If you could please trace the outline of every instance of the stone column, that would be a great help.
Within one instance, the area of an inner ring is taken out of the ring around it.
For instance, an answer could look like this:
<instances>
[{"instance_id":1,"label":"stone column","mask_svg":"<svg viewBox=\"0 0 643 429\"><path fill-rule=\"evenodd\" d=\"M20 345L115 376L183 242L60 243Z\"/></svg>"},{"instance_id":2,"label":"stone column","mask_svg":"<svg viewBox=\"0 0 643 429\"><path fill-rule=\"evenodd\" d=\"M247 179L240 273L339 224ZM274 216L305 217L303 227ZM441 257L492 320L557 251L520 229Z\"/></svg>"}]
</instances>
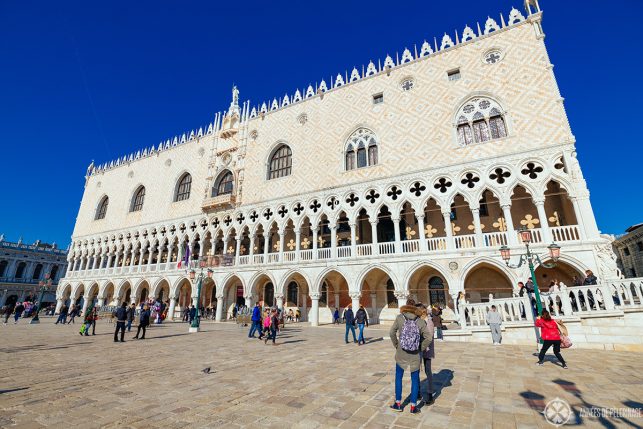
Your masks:
<instances>
[{"instance_id":1,"label":"stone column","mask_svg":"<svg viewBox=\"0 0 643 429\"><path fill-rule=\"evenodd\" d=\"M307 306L307 295L303 295L302 317L304 320L301 321L308 321Z\"/></svg>"},{"instance_id":2,"label":"stone column","mask_svg":"<svg viewBox=\"0 0 643 429\"><path fill-rule=\"evenodd\" d=\"M314 228L313 231L313 242L312 249L313 255L312 259L317 261L318 257L318 228Z\"/></svg>"},{"instance_id":3,"label":"stone column","mask_svg":"<svg viewBox=\"0 0 643 429\"><path fill-rule=\"evenodd\" d=\"M509 245L513 245L518 244L518 241L515 229L514 228L512 217L510 209L512 204L503 204L502 209L506 227L507 241Z\"/></svg>"},{"instance_id":4,"label":"stone column","mask_svg":"<svg viewBox=\"0 0 643 429\"><path fill-rule=\"evenodd\" d=\"M169 322L174 320L175 309L177 301L177 298L175 297L171 297L170 300L167 318Z\"/></svg>"},{"instance_id":5,"label":"stone column","mask_svg":"<svg viewBox=\"0 0 643 429\"><path fill-rule=\"evenodd\" d=\"M581 228L585 230L585 234L588 239L595 239L600 237L600 234L597 225L593 210L589 199L589 195L581 197L580 196L576 199L579 211L581 215L579 219L582 219Z\"/></svg>"},{"instance_id":6,"label":"stone column","mask_svg":"<svg viewBox=\"0 0 643 429\"><path fill-rule=\"evenodd\" d=\"M544 199L540 200L535 200L534 203L536 207L540 221L543 243L548 244L552 242L552 237L548 222L548 219L545 211L544 204Z\"/></svg>"},{"instance_id":7,"label":"stone column","mask_svg":"<svg viewBox=\"0 0 643 429\"><path fill-rule=\"evenodd\" d=\"M300 250L301 232L299 228L295 230L295 237L296 245L295 249L296 253L295 256L295 260L298 261L300 260Z\"/></svg>"},{"instance_id":8,"label":"stone column","mask_svg":"<svg viewBox=\"0 0 643 429\"><path fill-rule=\"evenodd\" d=\"M309 296L311 296L312 304L310 322L311 322L311 326L319 326L319 302L320 294L318 293L313 293Z\"/></svg>"},{"instance_id":9,"label":"stone column","mask_svg":"<svg viewBox=\"0 0 643 429\"><path fill-rule=\"evenodd\" d=\"M57 302L54 314L59 314L62 307L64 303L64 299L62 298L57 298Z\"/></svg>"},{"instance_id":10,"label":"stone column","mask_svg":"<svg viewBox=\"0 0 643 429\"><path fill-rule=\"evenodd\" d=\"M100 297L99 299L98 297L97 307L99 308L103 306L104 304L104 298Z\"/></svg>"},{"instance_id":11,"label":"stone column","mask_svg":"<svg viewBox=\"0 0 643 429\"><path fill-rule=\"evenodd\" d=\"M285 238L285 230L280 230L279 233L279 261L283 263L283 256L285 244L284 242Z\"/></svg>"},{"instance_id":12,"label":"stone column","mask_svg":"<svg viewBox=\"0 0 643 429\"><path fill-rule=\"evenodd\" d=\"M570 197L573 207L580 236L580 240L585 240L587 235L585 230L579 205L578 200L576 197Z\"/></svg>"},{"instance_id":13,"label":"stone column","mask_svg":"<svg viewBox=\"0 0 643 429\"><path fill-rule=\"evenodd\" d=\"M269 241L270 239L270 235L271 235L269 231L265 231L264 234L264 263L268 263L268 254L270 249L270 245Z\"/></svg>"},{"instance_id":14,"label":"stone column","mask_svg":"<svg viewBox=\"0 0 643 429\"><path fill-rule=\"evenodd\" d=\"M221 296L217 296L217 305L215 317L215 321L217 322L221 322L222 320L224 307L225 307L224 297L222 294Z\"/></svg>"},{"instance_id":15,"label":"stone column","mask_svg":"<svg viewBox=\"0 0 643 429\"><path fill-rule=\"evenodd\" d=\"M473 216L474 227L475 235L476 247L484 247L483 235L481 226L480 217L480 211L479 207L471 208Z\"/></svg>"},{"instance_id":16,"label":"stone column","mask_svg":"<svg viewBox=\"0 0 643 429\"><path fill-rule=\"evenodd\" d=\"M91 300L92 299L88 296L90 295L88 293L87 295L82 298L84 298L83 301L82 311L81 315L85 317L86 313L89 303Z\"/></svg>"},{"instance_id":17,"label":"stone column","mask_svg":"<svg viewBox=\"0 0 643 429\"><path fill-rule=\"evenodd\" d=\"M446 246L449 251L455 248L455 242L454 242L452 226L451 221L451 211L442 213L445 225L446 239ZM404 300L406 301L406 297ZM398 301L399 303L399 298Z\"/></svg>"},{"instance_id":18,"label":"stone column","mask_svg":"<svg viewBox=\"0 0 643 429\"><path fill-rule=\"evenodd\" d=\"M357 256L357 252L356 247L357 246L356 239L356 224L357 223L353 222L349 224L351 231L350 235L351 239L351 257L355 257Z\"/></svg>"},{"instance_id":19,"label":"stone column","mask_svg":"<svg viewBox=\"0 0 643 429\"><path fill-rule=\"evenodd\" d=\"M238 234L236 238L235 258L235 265L239 265L240 252L241 242L241 234Z\"/></svg>"},{"instance_id":20,"label":"stone column","mask_svg":"<svg viewBox=\"0 0 643 429\"><path fill-rule=\"evenodd\" d=\"M337 244L337 225L335 224L329 224L329 227L331 231L331 259L336 259L337 257L337 250L336 252Z\"/></svg>"},{"instance_id":21,"label":"stone column","mask_svg":"<svg viewBox=\"0 0 643 429\"><path fill-rule=\"evenodd\" d=\"M339 293L335 293L334 295L334 299L335 307L339 309L340 307L340 295Z\"/></svg>"},{"instance_id":22,"label":"stone column","mask_svg":"<svg viewBox=\"0 0 643 429\"><path fill-rule=\"evenodd\" d=\"M398 307L400 308L405 305L406 305L408 297L408 293L405 291L397 291L396 290L395 295L398 301Z\"/></svg>"},{"instance_id":23,"label":"stone column","mask_svg":"<svg viewBox=\"0 0 643 429\"><path fill-rule=\"evenodd\" d=\"M391 220L392 220L394 224L395 248L395 253L402 253L401 243L400 224L400 217L392 217Z\"/></svg>"},{"instance_id":24,"label":"stone column","mask_svg":"<svg viewBox=\"0 0 643 429\"><path fill-rule=\"evenodd\" d=\"M253 301L253 297L251 293L250 295L248 295L244 296L245 301L245 305L250 309L252 309L254 305Z\"/></svg>"},{"instance_id":25,"label":"stone column","mask_svg":"<svg viewBox=\"0 0 643 429\"><path fill-rule=\"evenodd\" d=\"M374 255L378 255L379 253L377 234L377 218L373 219L375 220L370 220L371 229L372 241L372 254Z\"/></svg>"},{"instance_id":26,"label":"stone column","mask_svg":"<svg viewBox=\"0 0 643 429\"><path fill-rule=\"evenodd\" d=\"M254 254L255 234L253 232L250 236L250 245L249 254L250 264L254 263L253 262Z\"/></svg>"},{"instance_id":27,"label":"stone column","mask_svg":"<svg viewBox=\"0 0 643 429\"><path fill-rule=\"evenodd\" d=\"M351 292L350 295L353 312L356 312L359 308L360 304L359 300L361 296L361 292Z\"/></svg>"},{"instance_id":28,"label":"stone column","mask_svg":"<svg viewBox=\"0 0 643 429\"><path fill-rule=\"evenodd\" d=\"M419 244L419 248L421 252L424 252L428 250L428 248L426 238L424 220L424 214L416 215L416 216L418 224L418 234L420 242Z\"/></svg>"},{"instance_id":29,"label":"stone column","mask_svg":"<svg viewBox=\"0 0 643 429\"><path fill-rule=\"evenodd\" d=\"M274 297L276 301L277 307L279 310L283 310L283 300L284 296L281 294L275 294Z\"/></svg>"}]
</instances>

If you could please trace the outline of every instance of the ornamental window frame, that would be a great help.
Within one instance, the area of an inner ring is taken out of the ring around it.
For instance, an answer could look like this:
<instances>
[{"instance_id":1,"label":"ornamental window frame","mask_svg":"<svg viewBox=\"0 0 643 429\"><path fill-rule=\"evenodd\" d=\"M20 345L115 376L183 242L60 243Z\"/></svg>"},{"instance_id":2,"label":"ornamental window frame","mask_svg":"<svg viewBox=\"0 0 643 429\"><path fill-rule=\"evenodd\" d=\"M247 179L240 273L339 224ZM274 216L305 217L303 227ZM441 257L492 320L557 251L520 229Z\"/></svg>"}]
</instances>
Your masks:
<instances>
[{"instance_id":1,"label":"ornamental window frame","mask_svg":"<svg viewBox=\"0 0 643 429\"><path fill-rule=\"evenodd\" d=\"M266 180L272 180L290 176L292 173L292 154L293 156L292 148L286 142L279 142L273 150L271 151L266 164Z\"/></svg>"},{"instance_id":2,"label":"ornamental window frame","mask_svg":"<svg viewBox=\"0 0 643 429\"><path fill-rule=\"evenodd\" d=\"M345 143L344 154L344 171L350 171L370 167L378 165L379 161L380 142L375 132L368 128L364 127L359 127L350 134Z\"/></svg>"},{"instance_id":3,"label":"ornamental window frame","mask_svg":"<svg viewBox=\"0 0 643 429\"><path fill-rule=\"evenodd\" d=\"M187 200L190 198L192 181L192 175L188 172L184 172L179 178L176 183L174 195L173 202L179 202Z\"/></svg>"},{"instance_id":4,"label":"ornamental window frame","mask_svg":"<svg viewBox=\"0 0 643 429\"><path fill-rule=\"evenodd\" d=\"M144 204L145 197L146 191L145 186L139 185L133 194L131 201L130 208L130 212L142 211Z\"/></svg>"},{"instance_id":5,"label":"ornamental window frame","mask_svg":"<svg viewBox=\"0 0 643 429\"><path fill-rule=\"evenodd\" d=\"M107 211L109 203L109 197L105 194L100 200L98 205L96 209L95 216L94 220L101 220L105 218L106 216Z\"/></svg>"},{"instance_id":6,"label":"ornamental window frame","mask_svg":"<svg viewBox=\"0 0 643 429\"><path fill-rule=\"evenodd\" d=\"M510 130L507 112L496 98L486 94L481 94L468 97L463 103L461 103L454 116L454 130L455 140L458 146L462 147L504 139L510 136Z\"/></svg>"},{"instance_id":7,"label":"ornamental window frame","mask_svg":"<svg viewBox=\"0 0 643 429\"><path fill-rule=\"evenodd\" d=\"M224 195L232 195L234 191L235 187L235 180L234 175L231 170L227 169L221 171L216 179L212 188L211 195L212 197L216 197Z\"/></svg>"}]
</instances>

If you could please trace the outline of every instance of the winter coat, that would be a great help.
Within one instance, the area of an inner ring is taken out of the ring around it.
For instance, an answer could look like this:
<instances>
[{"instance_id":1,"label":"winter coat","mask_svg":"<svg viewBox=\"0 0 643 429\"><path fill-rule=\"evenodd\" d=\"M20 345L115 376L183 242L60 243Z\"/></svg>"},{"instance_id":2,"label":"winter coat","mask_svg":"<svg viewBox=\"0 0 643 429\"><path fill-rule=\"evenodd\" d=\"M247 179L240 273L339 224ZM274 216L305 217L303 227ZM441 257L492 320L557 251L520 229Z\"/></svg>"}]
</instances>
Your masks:
<instances>
[{"instance_id":1,"label":"winter coat","mask_svg":"<svg viewBox=\"0 0 643 429\"><path fill-rule=\"evenodd\" d=\"M426 322L427 324L427 330L430 340L430 345L422 352L422 357L426 359L434 359L435 357L434 338L434 334L435 328L431 319L432 318L428 318Z\"/></svg>"},{"instance_id":2,"label":"winter coat","mask_svg":"<svg viewBox=\"0 0 643 429\"><path fill-rule=\"evenodd\" d=\"M348 325L354 325L355 323L355 319L354 314L351 308L349 308L345 310L344 315L345 323Z\"/></svg>"},{"instance_id":3,"label":"winter coat","mask_svg":"<svg viewBox=\"0 0 643 429\"><path fill-rule=\"evenodd\" d=\"M261 320L261 310L259 306L255 306L253 310L252 316L251 320L254 322L260 322Z\"/></svg>"},{"instance_id":4,"label":"winter coat","mask_svg":"<svg viewBox=\"0 0 643 429\"><path fill-rule=\"evenodd\" d=\"M440 310L432 309L430 314L433 324L435 328L441 328L443 327L442 323L442 319L441 317L442 311Z\"/></svg>"},{"instance_id":5,"label":"winter coat","mask_svg":"<svg viewBox=\"0 0 643 429\"><path fill-rule=\"evenodd\" d=\"M553 319L547 321L541 318L540 318L535 321L535 326L540 327L541 329L541 338L544 340L550 340L552 341L561 340L557 322Z\"/></svg>"},{"instance_id":6,"label":"winter coat","mask_svg":"<svg viewBox=\"0 0 643 429\"><path fill-rule=\"evenodd\" d=\"M24 312L25 308L25 306L24 305L20 303L15 308L15 314L20 315Z\"/></svg>"},{"instance_id":7,"label":"winter coat","mask_svg":"<svg viewBox=\"0 0 643 429\"><path fill-rule=\"evenodd\" d=\"M150 310L142 310L140 314L140 320L139 322L141 326L148 326L150 322Z\"/></svg>"},{"instance_id":8,"label":"winter coat","mask_svg":"<svg viewBox=\"0 0 643 429\"><path fill-rule=\"evenodd\" d=\"M397 316L390 330L389 335L393 344L396 349L395 358L396 364L405 370L409 369L412 372L419 371L421 363L421 356L420 351L426 350L430 346L433 336L429 331L427 327L427 323L419 317L415 306L404 305L400 309L400 315ZM398 331L401 334L406 318L410 320L414 320L420 331L420 346L418 351L412 352L408 352L402 349L399 345Z\"/></svg>"},{"instance_id":9,"label":"winter coat","mask_svg":"<svg viewBox=\"0 0 643 429\"><path fill-rule=\"evenodd\" d=\"M596 285L597 283L597 277L592 274L586 277L583 283L583 285Z\"/></svg>"},{"instance_id":10,"label":"winter coat","mask_svg":"<svg viewBox=\"0 0 643 429\"><path fill-rule=\"evenodd\" d=\"M366 311L361 308L356 312L355 316L355 320L357 324L364 324L368 325L368 319Z\"/></svg>"},{"instance_id":11,"label":"winter coat","mask_svg":"<svg viewBox=\"0 0 643 429\"><path fill-rule=\"evenodd\" d=\"M135 317L135 309L131 307L128 307L126 311L126 320L129 321L133 321Z\"/></svg>"},{"instance_id":12,"label":"winter coat","mask_svg":"<svg viewBox=\"0 0 643 429\"><path fill-rule=\"evenodd\" d=\"M125 322L127 318L127 309L123 307L119 307L114 313L116 318L118 322Z\"/></svg>"}]
</instances>

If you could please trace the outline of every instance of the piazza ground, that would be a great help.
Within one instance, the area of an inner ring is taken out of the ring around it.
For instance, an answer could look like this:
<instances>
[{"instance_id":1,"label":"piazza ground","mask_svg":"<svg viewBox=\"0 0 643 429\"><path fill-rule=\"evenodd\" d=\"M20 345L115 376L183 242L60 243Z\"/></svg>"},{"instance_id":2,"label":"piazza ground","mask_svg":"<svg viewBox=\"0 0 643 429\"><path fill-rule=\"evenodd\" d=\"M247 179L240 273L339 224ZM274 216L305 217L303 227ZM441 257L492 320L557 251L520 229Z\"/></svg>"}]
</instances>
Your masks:
<instances>
[{"instance_id":1,"label":"piazza ground","mask_svg":"<svg viewBox=\"0 0 643 429\"><path fill-rule=\"evenodd\" d=\"M186 324L177 323L151 327L145 341L132 340L134 333L126 334L126 343L113 343L113 325L101 320L95 337L80 337L79 326L54 326L52 318L42 318L43 324L31 327L22 319L18 325L1 326L0 427L36 428L41 427L157 427L166 428L249 427L308 428L324 427L371 428L399 427L466 428L551 428L540 412L548 401L557 397L567 400L577 412L583 407L643 407L643 376L640 370L642 353L570 350L563 351L571 369L565 370L548 361L544 367L535 367L534 348L441 342L436 344L436 358L433 366L438 394L435 404L415 416L391 411L394 372L393 349L384 329L367 329L368 344L361 346L343 343L343 326L313 328L300 324L289 324L275 347L247 338L247 330L230 323L203 323L203 332L188 335ZM588 427L642 427L642 418L598 420L578 417L573 423ZM406 378L404 396L410 391ZM200 372L210 366L212 374Z\"/></svg>"}]
</instances>

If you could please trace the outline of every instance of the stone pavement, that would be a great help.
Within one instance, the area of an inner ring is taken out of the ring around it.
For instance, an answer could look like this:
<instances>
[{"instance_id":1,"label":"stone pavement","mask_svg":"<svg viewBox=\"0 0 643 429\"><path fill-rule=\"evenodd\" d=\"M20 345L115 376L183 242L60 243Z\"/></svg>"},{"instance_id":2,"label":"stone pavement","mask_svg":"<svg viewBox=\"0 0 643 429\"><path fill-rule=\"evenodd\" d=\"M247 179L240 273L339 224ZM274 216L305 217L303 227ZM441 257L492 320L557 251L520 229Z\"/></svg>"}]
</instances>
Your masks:
<instances>
[{"instance_id":1,"label":"stone pavement","mask_svg":"<svg viewBox=\"0 0 643 429\"><path fill-rule=\"evenodd\" d=\"M435 405L423 408L420 415L392 412L394 368L393 349L384 329L367 328L368 344L361 346L343 343L343 326L313 328L300 324L289 324L275 347L247 338L247 330L230 323L202 323L203 332L188 335L186 324L176 323L150 327L146 341L132 341L133 333L126 335L126 343L113 343L113 325L100 321L95 338L78 336L79 326L54 326L52 318L42 318L43 324L31 326L26 324L0 326L0 427L38 428L85 427L233 428L244 427L306 428L329 427L353 428L420 427L443 428L550 428L541 412L547 402L557 397L567 400L578 414L583 407L643 407L643 353L573 350L562 351L571 368L566 371L550 361L542 367L535 366L534 348L514 346L437 342L433 371L438 394ZM590 427L642 427L643 418L597 420L576 415L572 424ZM410 379L405 378L404 395L409 393ZM200 371L205 367L212 367L211 375Z\"/></svg>"}]
</instances>

